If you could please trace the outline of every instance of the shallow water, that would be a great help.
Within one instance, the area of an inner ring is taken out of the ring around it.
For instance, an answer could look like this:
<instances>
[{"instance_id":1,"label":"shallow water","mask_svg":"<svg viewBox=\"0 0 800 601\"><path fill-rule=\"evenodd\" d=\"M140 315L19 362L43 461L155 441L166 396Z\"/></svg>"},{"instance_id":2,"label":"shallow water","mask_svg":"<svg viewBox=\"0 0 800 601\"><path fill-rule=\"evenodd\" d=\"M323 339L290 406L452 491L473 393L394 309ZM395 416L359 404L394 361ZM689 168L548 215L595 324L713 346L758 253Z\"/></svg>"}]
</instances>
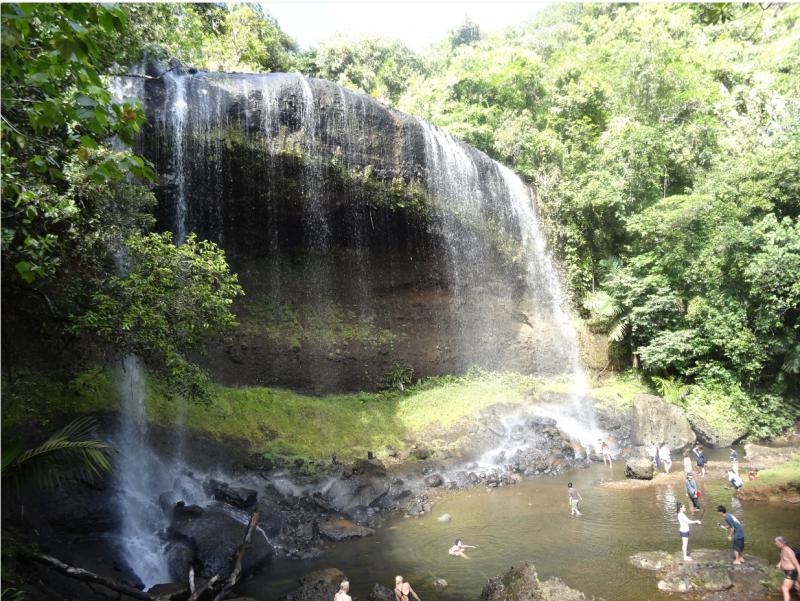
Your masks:
<instances>
[{"instance_id":1,"label":"shallow water","mask_svg":"<svg viewBox=\"0 0 800 601\"><path fill-rule=\"evenodd\" d=\"M630 567L627 557L639 551L656 550L680 551L680 542L674 502L686 500L681 482L625 491L601 486L603 480L624 480L624 463L618 462L611 470L600 465L552 478L535 478L511 487L488 490L484 488L443 494L431 514L418 518L395 518L373 536L328 547L323 557L311 562L275 561L247 583L245 593L263 601L273 601L283 593L296 588L299 576L322 567L338 567L349 576L353 598L365 600L376 581L391 588L395 574L404 574L423 600L477 599L487 579L505 572L511 565L525 561L533 562L542 578L558 576L575 589L613 601L632 601L676 599L657 590L653 574ZM694 516L704 524L693 527L689 547L729 548L715 506L724 504L740 518L746 530L746 552L777 562L773 538L781 533L793 544L800 542L800 509L751 503L743 506L726 491L720 495L702 495L703 511ZM583 497L581 518L570 518L565 487L570 479ZM449 556L446 552L456 537L479 548L468 551L469 560ZM435 592L430 584L434 578L445 578L450 586L443 592ZM450 523L438 523L436 518L447 512L453 517Z\"/></svg>"}]
</instances>

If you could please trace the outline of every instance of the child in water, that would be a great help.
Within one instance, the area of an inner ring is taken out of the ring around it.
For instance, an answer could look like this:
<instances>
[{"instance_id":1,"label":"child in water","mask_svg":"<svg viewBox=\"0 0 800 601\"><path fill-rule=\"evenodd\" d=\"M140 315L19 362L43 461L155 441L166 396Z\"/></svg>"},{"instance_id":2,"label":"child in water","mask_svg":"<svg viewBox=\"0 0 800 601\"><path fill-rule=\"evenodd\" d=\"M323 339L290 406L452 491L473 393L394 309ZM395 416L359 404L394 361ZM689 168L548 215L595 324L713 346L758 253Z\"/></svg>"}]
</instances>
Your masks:
<instances>
[{"instance_id":1,"label":"child in water","mask_svg":"<svg viewBox=\"0 0 800 601\"><path fill-rule=\"evenodd\" d=\"M571 512L571 516L579 516L582 514L578 509L578 502L583 500L578 491L573 487L573 483L569 481L568 486L568 494L569 504Z\"/></svg>"}]
</instances>

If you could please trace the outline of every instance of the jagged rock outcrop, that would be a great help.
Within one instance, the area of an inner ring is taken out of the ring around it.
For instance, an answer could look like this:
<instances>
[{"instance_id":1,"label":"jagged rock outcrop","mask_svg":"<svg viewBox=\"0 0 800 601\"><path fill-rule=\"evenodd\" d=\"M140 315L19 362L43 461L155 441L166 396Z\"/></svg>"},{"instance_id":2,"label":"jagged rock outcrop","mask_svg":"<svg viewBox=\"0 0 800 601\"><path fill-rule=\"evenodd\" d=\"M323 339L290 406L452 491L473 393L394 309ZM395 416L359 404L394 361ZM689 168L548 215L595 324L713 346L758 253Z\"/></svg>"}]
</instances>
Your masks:
<instances>
[{"instance_id":1,"label":"jagged rock outcrop","mask_svg":"<svg viewBox=\"0 0 800 601\"><path fill-rule=\"evenodd\" d=\"M524 563L513 567L503 575L492 578L487 582L478 601L603 601L584 594L567 586L564 582L557 578L552 578L545 581L540 581L534 566L528 563Z\"/></svg>"}]
</instances>

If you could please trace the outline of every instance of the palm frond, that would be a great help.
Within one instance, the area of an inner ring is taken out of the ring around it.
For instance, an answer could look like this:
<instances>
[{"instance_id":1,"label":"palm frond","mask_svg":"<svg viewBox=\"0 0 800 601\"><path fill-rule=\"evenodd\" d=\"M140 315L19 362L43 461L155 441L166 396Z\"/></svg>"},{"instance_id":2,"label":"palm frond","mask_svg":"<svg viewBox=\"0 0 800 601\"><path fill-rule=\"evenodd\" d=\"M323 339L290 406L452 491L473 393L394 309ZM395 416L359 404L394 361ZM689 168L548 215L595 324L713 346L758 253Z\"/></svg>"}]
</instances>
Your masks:
<instances>
[{"instance_id":1,"label":"palm frond","mask_svg":"<svg viewBox=\"0 0 800 601\"><path fill-rule=\"evenodd\" d=\"M627 334L629 327L628 322L624 320L620 320L613 323L608 333L608 340L612 342L620 342L624 339Z\"/></svg>"},{"instance_id":2,"label":"palm frond","mask_svg":"<svg viewBox=\"0 0 800 601\"><path fill-rule=\"evenodd\" d=\"M13 476L18 483L29 480L44 488L51 488L68 479L82 479L93 481L112 471L110 456L115 450L110 444L96 439L97 421L91 417L82 417L71 422L48 438L43 444L20 453L3 468L3 475Z\"/></svg>"}]
</instances>

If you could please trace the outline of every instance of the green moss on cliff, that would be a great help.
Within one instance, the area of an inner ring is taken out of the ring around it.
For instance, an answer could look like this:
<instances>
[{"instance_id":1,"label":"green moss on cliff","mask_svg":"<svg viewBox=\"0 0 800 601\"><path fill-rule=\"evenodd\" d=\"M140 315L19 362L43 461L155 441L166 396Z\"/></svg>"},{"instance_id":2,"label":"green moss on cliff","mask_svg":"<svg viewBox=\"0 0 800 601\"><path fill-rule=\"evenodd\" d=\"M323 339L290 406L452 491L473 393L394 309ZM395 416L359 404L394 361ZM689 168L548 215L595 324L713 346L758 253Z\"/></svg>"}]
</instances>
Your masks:
<instances>
[{"instance_id":1,"label":"green moss on cliff","mask_svg":"<svg viewBox=\"0 0 800 601\"><path fill-rule=\"evenodd\" d=\"M250 302L248 306L248 315L242 322L243 328L249 333L263 337L283 345L290 349L299 349L304 345L311 344L330 349L343 345L358 344L373 350L396 343L397 335L390 330L376 326L374 314L360 314L351 308L332 302L327 302L320 305L264 302Z\"/></svg>"}]
</instances>

